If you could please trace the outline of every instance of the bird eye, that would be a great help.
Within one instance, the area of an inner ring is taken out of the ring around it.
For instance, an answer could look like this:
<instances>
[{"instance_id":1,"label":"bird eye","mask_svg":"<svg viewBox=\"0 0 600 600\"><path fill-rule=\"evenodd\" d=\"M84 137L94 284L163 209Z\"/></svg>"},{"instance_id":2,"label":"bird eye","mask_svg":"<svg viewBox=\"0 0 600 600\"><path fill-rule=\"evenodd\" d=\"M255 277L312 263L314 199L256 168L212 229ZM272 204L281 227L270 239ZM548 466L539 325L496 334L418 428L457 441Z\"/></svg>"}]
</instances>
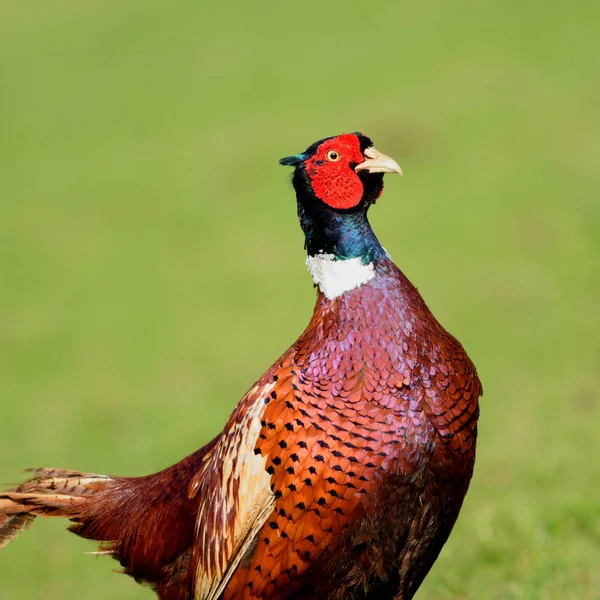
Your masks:
<instances>
[{"instance_id":1,"label":"bird eye","mask_svg":"<svg viewBox=\"0 0 600 600\"><path fill-rule=\"evenodd\" d=\"M333 150L331 150L327 152L326 157L328 161L332 162L336 162L340 159L340 155L337 151Z\"/></svg>"}]
</instances>

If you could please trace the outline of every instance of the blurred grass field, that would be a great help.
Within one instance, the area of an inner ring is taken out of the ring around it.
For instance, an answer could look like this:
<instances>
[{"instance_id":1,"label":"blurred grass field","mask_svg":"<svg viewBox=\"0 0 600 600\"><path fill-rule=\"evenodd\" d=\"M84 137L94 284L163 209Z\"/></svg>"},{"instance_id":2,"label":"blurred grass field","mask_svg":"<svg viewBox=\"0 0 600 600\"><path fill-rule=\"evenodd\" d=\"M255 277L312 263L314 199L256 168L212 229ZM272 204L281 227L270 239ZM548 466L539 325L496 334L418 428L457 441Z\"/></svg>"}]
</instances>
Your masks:
<instances>
[{"instance_id":1,"label":"blurred grass field","mask_svg":"<svg viewBox=\"0 0 600 600\"><path fill-rule=\"evenodd\" d=\"M9 486L30 466L55 466L112 474L144 475L179 460L216 435L241 395L302 330L311 314L314 295L307 272L289 175L276 161L327 135L361 129L404 167L405 178L387 178L386 192L370 216L383 244L421 291L436 315L465 345L478 367L484 385L477 467L471 490L454 533L417 597L421 600L600 599L600 198L600 52L597 3L548 1L303 2L266 5L56 0L3 6L0 28L0 482ZM150 599L151 593L111 570L119 566L108 559L81 556L96 547L65 532L63 522L38 522L30 532L0 552L0 599Z\"/></svg>"}]
</instances>

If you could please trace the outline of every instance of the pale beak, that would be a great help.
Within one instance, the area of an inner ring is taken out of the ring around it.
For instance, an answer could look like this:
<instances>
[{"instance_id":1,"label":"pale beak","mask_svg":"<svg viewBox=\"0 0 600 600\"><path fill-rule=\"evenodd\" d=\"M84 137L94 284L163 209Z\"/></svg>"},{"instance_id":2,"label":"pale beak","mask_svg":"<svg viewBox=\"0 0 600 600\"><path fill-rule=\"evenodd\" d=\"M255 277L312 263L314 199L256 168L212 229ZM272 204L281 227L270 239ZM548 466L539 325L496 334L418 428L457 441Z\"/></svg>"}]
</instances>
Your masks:
<instances>
[{"instance_id":1,"label":"pale beak","mask_svg":"<svg viewBox=\"0 0 600 600\"><path fill-rule=\"evenodd\" d=\"M364 154L368 159L354 167L356 172L366 170L370 173L396 173L402 175L404 175L399 165L391 158L381 153L373 147L369 147L364 152Z\"/></svg>"}]
</instances>

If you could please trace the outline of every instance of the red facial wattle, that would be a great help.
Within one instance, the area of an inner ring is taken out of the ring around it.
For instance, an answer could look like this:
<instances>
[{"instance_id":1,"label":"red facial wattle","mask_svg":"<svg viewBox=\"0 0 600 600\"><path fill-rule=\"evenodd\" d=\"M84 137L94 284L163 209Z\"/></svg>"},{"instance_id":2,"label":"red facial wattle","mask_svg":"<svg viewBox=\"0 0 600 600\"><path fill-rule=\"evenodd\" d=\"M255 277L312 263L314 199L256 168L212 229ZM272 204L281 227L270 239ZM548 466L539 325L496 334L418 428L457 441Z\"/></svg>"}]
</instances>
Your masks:
<instances>
[{"instance_id":1,"label":"red facial wattle","mask_svg":"<svg viewBox=\"0 0 600 600\"><path fill-rule=\"evenodd\" d=\"M336 209L349 209L359 204L364 192L363 182L353 168L365 160L357 136L353 134L346 134L324 141L313 156L305 162L306 172L310 179L314 193L323 202Z\"/></svg>"}]
</instances>

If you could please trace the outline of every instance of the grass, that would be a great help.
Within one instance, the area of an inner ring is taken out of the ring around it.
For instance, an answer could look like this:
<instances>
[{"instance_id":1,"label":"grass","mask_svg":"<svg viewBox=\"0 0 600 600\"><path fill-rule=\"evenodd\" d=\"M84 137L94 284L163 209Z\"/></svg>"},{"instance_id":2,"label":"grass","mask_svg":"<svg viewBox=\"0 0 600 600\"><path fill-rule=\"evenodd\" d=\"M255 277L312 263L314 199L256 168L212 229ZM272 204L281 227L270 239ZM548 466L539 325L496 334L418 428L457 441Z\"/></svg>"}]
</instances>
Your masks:
<instances>
[{"instance_id":1,"label":"grass","mask_svg":"<svg viewBox=\"0 0 600 600\"><path fill-rule=\"evenodd\" d=\"M275 161L326 135L362 129L401 164L407 176L390 180L371 217L380 239L421 291L440 320L461 339L478 366L485 387L476 473L456 530L418 595L419 600L492 599L592 600L600 587L599 353L600 253L600 90L597 77L600 60L593 2L508 2L337 3L223 4L59 0L6 6L0 24L0 165L0 401L1 405L0 480L8 485L20 478L23 467L41 465L132 475L154 471L183 457L217 433L240 396L302 330L310 315L314 293L304 270L302 241L287 173ZM0 553L0 598L150 599L150 592L111 572L115 562L80 556L94 546L65 533L63 523L43 522Z\"/></svg>"}]
</instances>

